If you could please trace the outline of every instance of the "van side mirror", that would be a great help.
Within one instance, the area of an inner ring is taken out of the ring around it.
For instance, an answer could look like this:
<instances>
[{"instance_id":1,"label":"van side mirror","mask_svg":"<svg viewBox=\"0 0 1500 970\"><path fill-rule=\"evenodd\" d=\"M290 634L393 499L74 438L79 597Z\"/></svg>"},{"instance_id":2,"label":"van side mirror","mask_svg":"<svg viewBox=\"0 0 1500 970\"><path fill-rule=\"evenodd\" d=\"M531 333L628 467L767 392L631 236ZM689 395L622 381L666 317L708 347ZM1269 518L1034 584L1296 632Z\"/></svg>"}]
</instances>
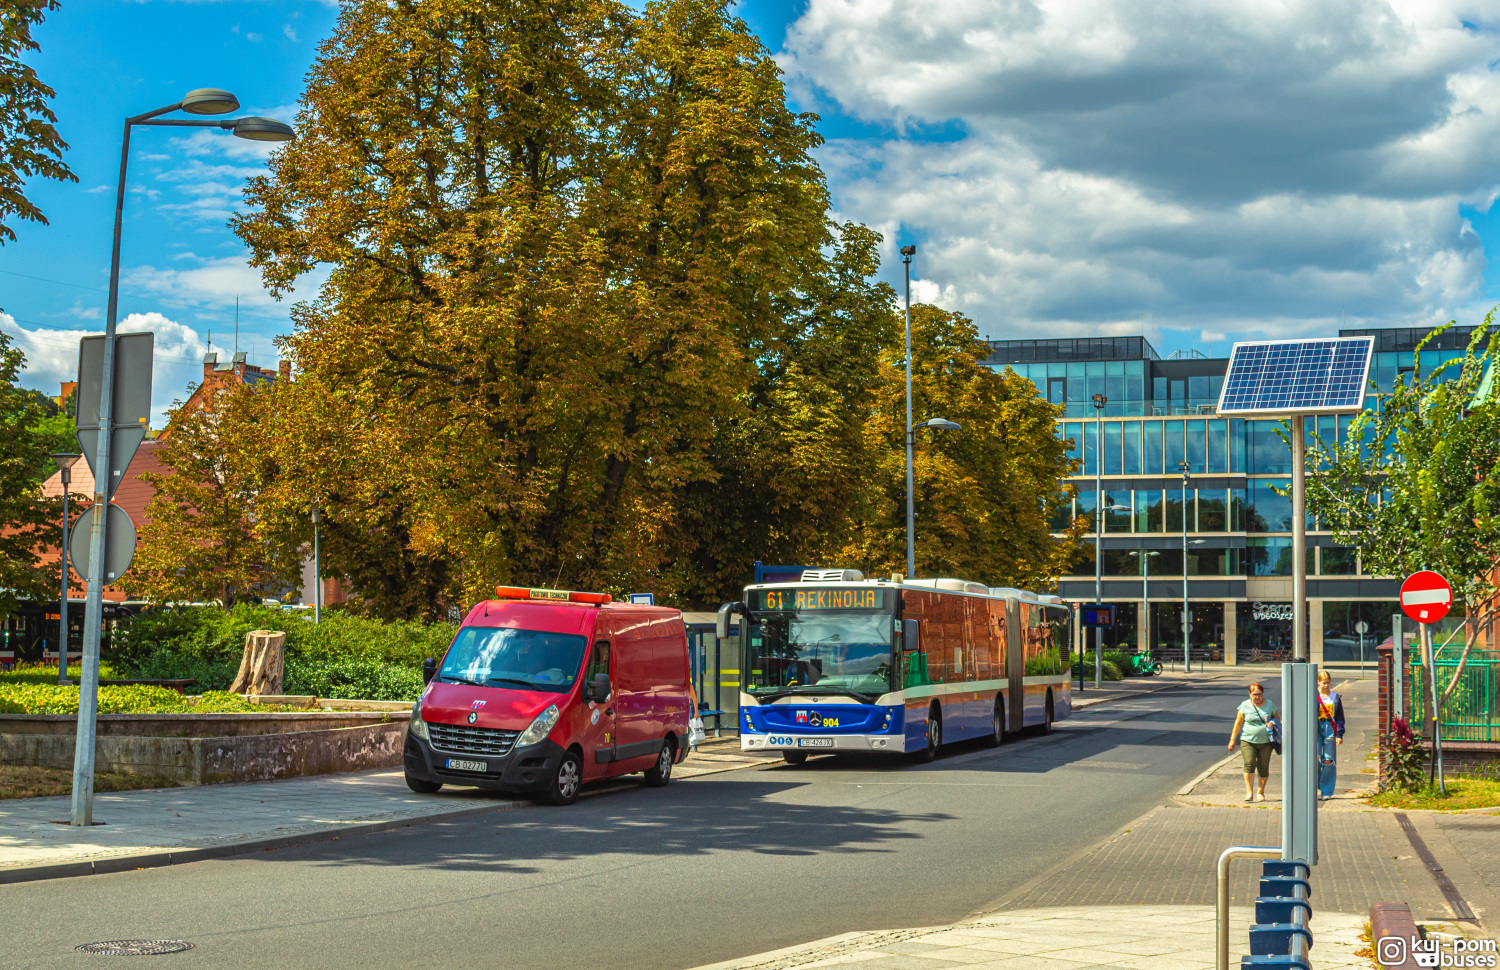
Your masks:
<instances>
[{"instance_id":1,"label":"van side mirror","mask_svg":"<svg viewBox=\"0 0 1500 970\"><path fill-rule=\"evenodd\" d=\"M430 657L424 659L422 667L422 673L424 685L430 683L436 675L436 662L434 658Z\"/></svg>"},{"instance_id":2,"label":"van side mirror","mask_svg":"<svg viewBox=\"0 0 1500 970\"><path fill-rule=\"evenodd\" d=\"M611 693L611 684L608 674L600 673L595 675L589 686L589 695L586 699L598 703L603 703L607 701Z\"/></svg>"},{"instance_id":3,"label":"van side mirror","mask_svg":"<svg viewBox=\"0 0 1500 970\"><path fill-rule=\"evenodd\" d=\"M908 653L920 651L921 647L920 642L919 621L914 619L903 619L902 624L902 651Z\"/></svg>"},{"instance_id":4,"label":"van side mirror","mask_svg":"<svg viewBox=\"0 0 1500 970\"><path fill-rule=\"evenodd\" d=\"M734 614L739 613L743 615L748 615L748 606L742 602L723 604L718 611L716 621L716 637L720 640L728 639L731 635L731 630Z\"/></svg>"}]
</instances>

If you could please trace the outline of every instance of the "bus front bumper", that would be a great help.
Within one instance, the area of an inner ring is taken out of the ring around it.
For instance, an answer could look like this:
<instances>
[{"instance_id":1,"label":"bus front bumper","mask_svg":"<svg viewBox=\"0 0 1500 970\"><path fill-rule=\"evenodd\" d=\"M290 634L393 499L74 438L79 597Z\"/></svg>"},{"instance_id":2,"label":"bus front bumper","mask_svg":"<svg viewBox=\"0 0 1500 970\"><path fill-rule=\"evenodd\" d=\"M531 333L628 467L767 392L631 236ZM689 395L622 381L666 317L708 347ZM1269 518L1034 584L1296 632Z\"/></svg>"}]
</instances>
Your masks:
<instances>
[{"instance_id":1,"label":"bus front bumper","mask_svg":"<svg viewBox=\"0 0 1500 970\"><path fill-rule=\"evenodd\" d=\"M814 735L741 733L741 751L796 750L813 754L830 751L904 753L905 737L901 733Z\"/></svg>"}]
</instances>

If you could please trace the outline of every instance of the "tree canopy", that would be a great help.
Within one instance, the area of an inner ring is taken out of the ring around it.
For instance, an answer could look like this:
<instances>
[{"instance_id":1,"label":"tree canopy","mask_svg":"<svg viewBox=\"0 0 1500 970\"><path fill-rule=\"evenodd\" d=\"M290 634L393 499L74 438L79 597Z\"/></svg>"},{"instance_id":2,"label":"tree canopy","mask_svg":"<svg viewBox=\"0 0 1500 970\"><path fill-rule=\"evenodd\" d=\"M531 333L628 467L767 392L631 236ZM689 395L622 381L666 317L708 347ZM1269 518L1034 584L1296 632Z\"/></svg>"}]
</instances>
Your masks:
<instances>
[{"instance_id":1,"label":"tree canopy","mask_svg":"<svg viewBox=\"0 0 1500 970\"><path fill-rule=\"evenodd\" d=\"M892 406L900 324L890 288L876 281L879 236L859 224L832 222L824 176L809 153L820 143L815 117L788 109L775 60L724 0L660 0L639 11L615 0L360 0L347 3L309 76L293 141L247 189L251 210L233 222L270 288L280 292L317 265L332 270L318 297L295 308L296 332L284 342L298 380L245 396L245 440L230 466L254 504L256 534L288 549L308 541L311 506L324 509L325 561L373 611L408 617L483 596L498 582L617 590L648 589L680 605L711 605L735 593L751 560L812 561L851 556L883 569L897 552L891 460L901 435ZM1049 582L1059 558L1047 525L1069 466L1046 406L1029 383L979 367L973 325L949 313L920 310L920 386L973 430L923 450L924 567L979 571L998 581Z\"/></svg>"},{"instance_id":2,"label":"tree canopy","mask_svg":"<svg viewBox=\"0 0 1500 970\"><path fill-rule=\"evenodd\" d=\"M56 118L49 105L56 92L40 80L34 69L21 62L21 57L40 48L32 36L33 28L43 22L46 14L59 8L58 0L0 0L0 245L17 238L9 223L13 218L47 224L42 211L24 195L26 180L38 176L63 181L78 181L61 157L68 147L56 130Z\"/></svg>"},{"instance_id":3,"label":"tree canopy","mask_svg":"<svg viewBox=\"0 0 1500 970\"><path fill-rule=\"evenodd\" d=\"M43 497L39 470L52 464L49 458L57 443L48 426L47 400L35 392L16 386L25 361L24 353L11 345L10 338L0 331L0 620L14 611L21 596L40 601L56 598L60 577L41 565L41 554L47 547L57 548L61 539L62 500Z\"/></svg>"}]
</instances>

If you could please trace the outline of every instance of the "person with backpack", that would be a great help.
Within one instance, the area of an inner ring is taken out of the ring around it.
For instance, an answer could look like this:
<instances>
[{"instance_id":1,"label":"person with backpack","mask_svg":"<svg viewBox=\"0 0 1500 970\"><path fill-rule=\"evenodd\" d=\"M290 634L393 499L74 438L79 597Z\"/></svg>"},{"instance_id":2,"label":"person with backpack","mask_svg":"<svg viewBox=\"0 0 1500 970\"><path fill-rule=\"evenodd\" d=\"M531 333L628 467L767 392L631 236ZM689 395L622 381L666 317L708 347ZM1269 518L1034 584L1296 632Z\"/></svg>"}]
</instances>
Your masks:
<instances>
[{"instance_id":1,"label":"person with backpack","mask_svg":"<svg viewBox=\"0 0 1500 970\"><path fill-rule=\"evenodd\" d=\"M1332 689L1331 676L1327 670L1318 673L1318 744L1319 766L1318 776L1319 800L1327 800L1333 797L1336 780L1336 747L1342 744L1345 731L1345 718L1341 695Z\"/></svg>"},{"instance_id":2,"label":"person with backpack","mask_svg":"<svg viewBox=\"0 0 1500 970\"><path fill-rule=\"evenodd\" d=\"M1243 760L1246 802L1265 800L1264 792L1270 771L1270 759L1274 749L1279 753L1280 726L1278 710L1274 702L1266 698L1263 685L1258 681L1249 685L1248 698L1239 705L1228 748L1232 752L1238 743ZM1255 786L1255 776L1259 774L1258 791Z\"/></svg>"}]
</instances>

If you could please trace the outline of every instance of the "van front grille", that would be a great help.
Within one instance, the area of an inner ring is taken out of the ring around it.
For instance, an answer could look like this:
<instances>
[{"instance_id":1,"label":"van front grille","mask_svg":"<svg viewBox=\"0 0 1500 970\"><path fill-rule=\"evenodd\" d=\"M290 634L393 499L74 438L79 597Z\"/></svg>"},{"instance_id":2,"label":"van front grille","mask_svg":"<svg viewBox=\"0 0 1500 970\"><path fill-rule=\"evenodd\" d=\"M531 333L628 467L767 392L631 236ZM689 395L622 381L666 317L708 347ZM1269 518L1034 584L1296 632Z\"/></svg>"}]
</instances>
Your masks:
<instances>
[{"instance_id":1,"label":"van front grille","mask_svg":"<svg viewBox=\"0 0 1500 970\"><path fill-rule=\"evenodd\" d=\"M440 724L429 722L428 728L432 745L436 748L452 753L503 756L508 754L520 733L519 731L493 729L473 726Z\"/></svg>"}]
</instances>

